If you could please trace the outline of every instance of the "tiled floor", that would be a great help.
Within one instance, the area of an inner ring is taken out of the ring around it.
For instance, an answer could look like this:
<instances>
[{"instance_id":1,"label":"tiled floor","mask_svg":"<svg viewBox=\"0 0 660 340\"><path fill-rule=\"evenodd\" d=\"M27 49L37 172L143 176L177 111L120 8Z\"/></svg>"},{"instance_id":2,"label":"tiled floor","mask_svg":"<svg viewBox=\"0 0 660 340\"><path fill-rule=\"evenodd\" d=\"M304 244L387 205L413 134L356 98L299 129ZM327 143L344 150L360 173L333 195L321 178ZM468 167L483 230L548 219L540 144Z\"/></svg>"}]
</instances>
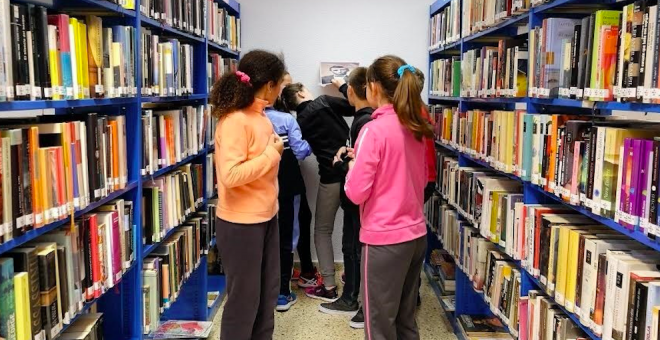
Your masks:
<instances>
[{"instance_id":1,"label":"tiled floor","mask_svg":"<svg viewBox=\"0 0 660 340\"><path fill-rule=\"evenodd\" d=\"M305 296L303 292L296 288L295 291L299 298L297 303L290 311L283 313L276 313L274 340L305 340L309 339L320 340L342 339L343 340L364 339L364 334L362 330L353 330L348 326L349 318L347 317L326 315L318 311L319 302ZM426 276L422 275L423 280L421 293L422 297L422 304L417 315L421 339L443 340L456 339L435 295L427 280ZM214 340L218 339L222 312L221 308L214 321L214 329L209 339Z\"/></svg>"}]
</instances>

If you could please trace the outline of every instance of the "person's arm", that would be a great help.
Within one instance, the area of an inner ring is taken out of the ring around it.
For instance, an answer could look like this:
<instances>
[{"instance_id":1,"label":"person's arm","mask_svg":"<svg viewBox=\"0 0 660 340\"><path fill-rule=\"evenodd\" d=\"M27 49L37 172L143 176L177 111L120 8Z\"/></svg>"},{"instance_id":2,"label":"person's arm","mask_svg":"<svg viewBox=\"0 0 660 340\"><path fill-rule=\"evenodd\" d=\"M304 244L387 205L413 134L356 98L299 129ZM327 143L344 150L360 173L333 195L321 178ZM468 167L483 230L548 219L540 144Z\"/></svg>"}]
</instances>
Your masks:
<instances>
[{"instance_id":1,"label":"person's arm","mask_svg":"<svg viewBox=\"0 0 660 340\"><path fill-rule=\"evenodd\" d=\"M307 141L302 138L302 133L300 127L292 115L287 118L287 130L289 145L292 151L298 160L303 160L310 155L311 155L312 151L311 147Z\"/></svg>"},{"instance_id":2,"label":"person's arm","mask_svg":"<svg viewBox=\"0 0 660 340\"><path fill-rule=\"evenodd\" d=\"M347 117L353 117L355 114L355 108L349 104L348 100L343 98L335 97L326 95L326 100L330 107L332 111L336 114L340 116Z\"/></svg>"},{"instance_id":3,"label":"person's arm","mask_svg":"<svg viewBox=\"0 0 660 340\"><path fill-rule=\"evenodd\" d=\"M220 171L220 176L219 180L228 188L232 188L247 184L263 176L279 164L281 157L280 153L269 143L263 153L255 158L248 160L248 149L249 145L246 126L240 123L238 119L231 119L230 116L227 120L221 123L219 131L215 138L216 154L216 163L219 167Z\"/></svg>"},{"instance_id":4,"label":"person's arm","mask_svg":"<svg viewBox=\"0 0 660 340\"><path fill-rule=\"evenodd\" d=\"M355 163L348 172L344 188L347 196L354 204L359 205L364 203L371 195L375 177L380 160L381 152L379 144L374 133L367 126L359 136L355 154Z\"/></svg>"},{"instance_id":5,"label":"person's arm","mask_svg":"<svg viewBox=\"0 0 660 340\"><path fill-rule=\"evenodd\" d=\"M348 90L348 85L345 83L338 88L339 92L343 95L345 99L348 99L347 88Z\"/></svg>"}]
</instances>

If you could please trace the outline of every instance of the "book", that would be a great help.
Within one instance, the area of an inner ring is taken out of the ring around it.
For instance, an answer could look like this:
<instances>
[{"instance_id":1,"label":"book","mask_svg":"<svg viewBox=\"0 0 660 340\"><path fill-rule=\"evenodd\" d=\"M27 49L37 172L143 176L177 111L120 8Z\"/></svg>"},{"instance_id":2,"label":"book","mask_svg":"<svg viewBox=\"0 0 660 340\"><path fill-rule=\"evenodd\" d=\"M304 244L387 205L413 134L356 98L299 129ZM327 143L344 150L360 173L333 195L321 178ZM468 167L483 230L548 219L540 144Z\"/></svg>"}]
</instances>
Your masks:
<instances>
[{"instance_id":1,"label":"book","mask_svg":"<svg viewBox=\"0 0 660 340\"><path fill-rule=\"evenodd\" d=\"M46 335L42 332L41 308L40 295L39 272L37 253L37 249L33 247L26 247L13 249L6 254L13 259L15 272L23 272L27 274L29 293L30 316L29 318L31 326L30 332L32 337L37 338L42 338Z\"/></svg>"},{"instance_id":2,"label":"book","mask_svg":"<svg viewBox=\"0 0 660 340\"><path fill-rule=\"evenodd\" d=\"M15 319L16 333L16 339L28 339L32 337L31 313L30 294L30 290L28 278L28 273L24 272L20 272L15 274L13 278L14 282Z\"/></svg>"},{"instance_id":3,"label":"book","mask_svg":"<svg viewBox=\"0 0 660 340\"><path fill-rule=\"evenodd\" d=\"M155 339L169 339L176 338L199 337L203 338L209 336L212 329L212 322L188 321L169 320L159 325L159 326L153 334Z\"/></svg>"},{"instance_id":4,"label":"book","mask_svg":"<svg viewBox=\"0 0 660 340\"><path fill-rule=\"evenodd\" d=\"M0 258L0 309L3 313L0 313L0 337L7 339L16 339L16 325L14 281L13 278L14 274L13 259L9 258Z\"/></svg>"}]
</instances>

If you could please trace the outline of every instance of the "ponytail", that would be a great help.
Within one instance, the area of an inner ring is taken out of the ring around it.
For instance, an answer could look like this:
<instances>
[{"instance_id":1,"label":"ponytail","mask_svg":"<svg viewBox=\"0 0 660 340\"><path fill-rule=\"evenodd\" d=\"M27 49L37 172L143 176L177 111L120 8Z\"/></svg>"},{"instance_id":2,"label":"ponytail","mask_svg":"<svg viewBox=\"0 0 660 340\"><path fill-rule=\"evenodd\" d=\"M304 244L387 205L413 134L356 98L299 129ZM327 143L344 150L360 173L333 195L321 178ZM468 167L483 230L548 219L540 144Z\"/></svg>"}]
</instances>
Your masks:
<instances>
[{"instance_id":1,"label":"ponytail","mask_svg":"<svg viewBox=\"0 0 660 340\"><path fill-rule=\"evenodd\" d=\"M256 92L270 83L279 84L286 71L285 65L281 58L276 55L266 51L260 50L254 50L247 53L240 61L236 72L227 73L218 80L213 87L210 99L210 103L214 106L213 114L218 118L233 112L247 108L254 102Z\"/></svg>"},{"instance_id":2,"label":"ponytail","mask_svg":"<svg viewBox=\"0 0 660 340\"><path fill-rule=\"evenodd\" d=\"M414 135L416 139L421 141L423 137L432 138L434 134L431 126L428 122L422 115L422 111L424 106L421 96L423 84L420 84L418 76L415 74L421 71L407 64L401 58L394 56L384 56L376 60L369 68L367 72L367 76L368 82L376 82L380 84L385 94L393 105L398 117L400 123Z\"/></svg>"}]
</instances>

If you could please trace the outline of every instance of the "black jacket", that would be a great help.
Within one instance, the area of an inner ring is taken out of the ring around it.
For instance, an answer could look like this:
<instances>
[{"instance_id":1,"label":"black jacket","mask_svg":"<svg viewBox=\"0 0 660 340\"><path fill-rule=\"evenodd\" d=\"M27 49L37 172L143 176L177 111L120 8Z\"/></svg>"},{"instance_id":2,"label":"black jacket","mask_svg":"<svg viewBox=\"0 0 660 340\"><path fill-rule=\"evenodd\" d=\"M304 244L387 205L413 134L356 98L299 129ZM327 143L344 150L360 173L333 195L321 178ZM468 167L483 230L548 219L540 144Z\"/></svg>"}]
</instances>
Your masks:
<instances>
[{"instance_id":1,"label":"black jacket","mask_svg":"<svg viewBox=\"0 0 660 340\"><path fill-rule=\"evenodd\" d=\"M366 124L372 120L371 116L375 110L370 107L366 107L357 111L355 114L354 119L351 125L349 134L350 138L348 146L354 148L361 130ZM340 162L335 165L336 171L342 174L341 190L340 195L341 195L342 209L347 210L352 210L359 213L359 207L351 202L346 195L344 190L345 178L348 172L348 163ZM347 85L342 85L339 90L347 98Z\"/></svg>"},{"instance_id":2,"label":"black jacket","mask_svg":"<svg viewBox=\"0 0 660 340\"><path fill-rule=\"evenodd\" d=\"M321 183L328 184L341 182L344 176L333 168L332 162L336 153L340 147L345 146L348 138L349 128L344 118L354 116L355 112L354 108L350 105L346 99L324 95L313 100L302 103L297 107L297 120L300 126L303 137L310 144L319 164L319 173Z\"/></svg>"}]
</instances>

